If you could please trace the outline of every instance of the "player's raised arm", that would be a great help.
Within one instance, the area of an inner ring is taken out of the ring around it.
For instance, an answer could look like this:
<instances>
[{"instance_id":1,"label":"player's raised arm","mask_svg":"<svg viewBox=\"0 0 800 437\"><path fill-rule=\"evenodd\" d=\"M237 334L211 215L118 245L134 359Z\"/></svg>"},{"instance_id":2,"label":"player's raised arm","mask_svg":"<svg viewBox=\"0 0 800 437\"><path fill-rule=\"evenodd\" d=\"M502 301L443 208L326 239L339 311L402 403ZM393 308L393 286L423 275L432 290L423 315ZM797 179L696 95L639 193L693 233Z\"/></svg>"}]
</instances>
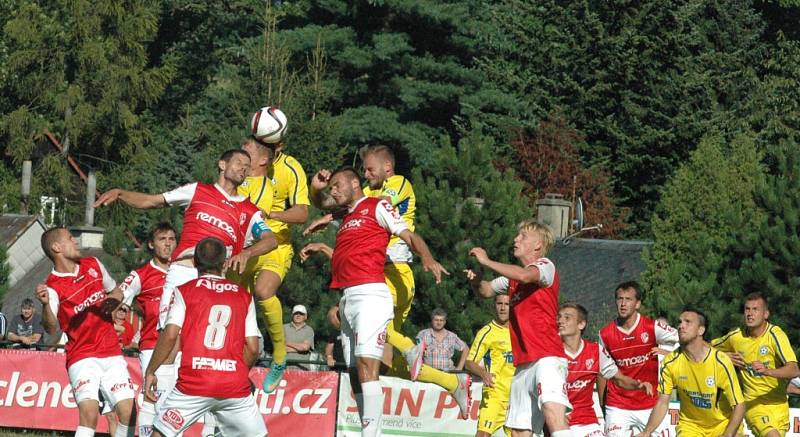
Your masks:
<instances>
[{"instance_id":1,"label":"player's raised arm","mask_svg":"<svg viewBox=\"0 0 800 437\"><path fill-rule=\"evenodd\" d=\"M518 265L507 264L491 260L486 252L483 248L477 247L470 250L470 255L474 257L482 265L492 270L497 274L524 284L535 283L540 283L540 270L534 266L534 268L518 266Z\"/></svg>"},{"instance_id":2,"label":"player's raised arm","mask_svg":"<svg viewBox=\"0 0 800 437\"><path fill-rule=\"evenodd\" d=\"M486 298L493 298L497 292L490 281L483 280L480 272L472 269L466 269L462 271L465 275L474 291L481 297ZM507 290L507 279L505 283Z\"/></svg>"},{"instance_id":3,"label":"player's raised arm","mask_svg":"<svg viewBox=\"0 0 800 437\"><path fill-rule=\"evenodd\" d=\"M301 262L305 262L313 253L319 252L323 254L331 260L333 256L334 249L326 244L322 243L309 243L301 249L299 256L300 256Z\"/></svg>"},{"instance_id":4,"label":"player's raised arm","mask_svg":"<svg viewBox=\"0 0 800 437\"><path fill-rule=\"evenodd\" d=\"M316 207L323 210L329 210L337 207L336 201L325 191L328 187L331 175L331 171L327 169L321 169L312 177L310 187L310 199L312 204Z\"/></svg>"},{"instance_id":5,"label":"player's raised arm","mask_svg":"<svg viewBox=\"0 0 800 437\"><path fill-rule=\"evenodd\" d=\"M441 283L442 274L449 275L450 273L438 262L434 259L427 245L422 237L418 234L407 229L398 235L416 254L420 256L424 270L433 274L437 284Z\"/></svg>"},{"instance_id":6,"label":"player's raised arm","mask_svg":"<svg viewBox=\"0 0 800 437\"><path fill-rule=\"evenodd\" d=\"M106 206L119 200L131 207L139 209L148 209L166 207L167 203L163 194L150 194L124 190L118 188L114 188L103 193L94 203L94 207Z\"/></svg>"},{"instance_id":7,"label":"player's raised arm","mask_svg":"<svg viewBox=\"0 0 800 437\"><path fill-rule=\"evenodd\" d=\"M36 291L36 295L38 299L42 304L42 326L49 335L54 335L56 332L56 328L57 320L55 315L51 308L51 304L50 300L51 296L50 290L45 283L37 284Z\"/></svg>"}]
</instances>

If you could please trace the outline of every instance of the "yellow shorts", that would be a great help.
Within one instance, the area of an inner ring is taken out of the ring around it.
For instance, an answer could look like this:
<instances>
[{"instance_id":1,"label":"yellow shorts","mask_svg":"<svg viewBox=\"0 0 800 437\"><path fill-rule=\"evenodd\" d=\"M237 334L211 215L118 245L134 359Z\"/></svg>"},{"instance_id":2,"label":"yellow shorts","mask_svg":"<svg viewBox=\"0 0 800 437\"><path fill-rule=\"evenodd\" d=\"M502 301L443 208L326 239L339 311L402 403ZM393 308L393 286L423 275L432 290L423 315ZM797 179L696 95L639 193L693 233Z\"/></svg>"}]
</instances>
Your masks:
<instances>
[{"instance_id":1,"label":"yellow shorts","mask_svg":"<svg viewBox=\"0 0 800 437\"><path fill-rule=\"evenodd\" d=\"M246 267L244 273L240 275L237 273L229 270L226 274L227 279L240 284L246 286L251 293L255 290L255 284L260 272L266 270L276 273L280 278L282 282L291 266L293 254L293 249L292 244L279 244L273 251L258 257L249 259Z\"/></svg>"},{"instance_id":2,"label":"yellow shorts","mask_svg":"<svg viewBox=\"0 0 800 437\"><path fill-rule=\"evenodd\" d=\"M679 419L676 429L677 437L717 437L723 434L729 423L729 420L724 420L717 425L711 428L709 428L690 422L681 422Z\"/></svg>"},{"instance_id":3,"label":"yellow shorts","mask_svg":"<svg viewBox=\"0 0 800 437\"><path fill-rule=\"evenodd\" d=\"M765 436L771 430L776 430L781 436L785 435L789 428L789 410L788 403L778 404L762 404L751 402L747 402L745 417L748 426L755 437Z\"/></svg>"},{"instance_id":4,"label":"yellow shorts","mask_svg":"<svg viewBox=\"0 0 800 437\"><path fill-rule=\"evenodd\" d=\"M395 330L399 331L407 318L410 311L415 291L415 285L413 273L408 263L387 263L384 268L385 278L392 295L394 307L394 316L393 323Z\"/></svg>"},{"instance_id":5,"label":"yellow shorts","mask_svg":"<svg viewBox=\"0 0 800 437\"><path fill-rule=\"evenodd\" d=\"M505 424L506 417L510 395L506 390L502 394L496 390L483 390L479 413L477 431L482 431L492 435ZM504 431L508 437L511 435L510 429L505 427Z\"/></svg>"}]
</instances>

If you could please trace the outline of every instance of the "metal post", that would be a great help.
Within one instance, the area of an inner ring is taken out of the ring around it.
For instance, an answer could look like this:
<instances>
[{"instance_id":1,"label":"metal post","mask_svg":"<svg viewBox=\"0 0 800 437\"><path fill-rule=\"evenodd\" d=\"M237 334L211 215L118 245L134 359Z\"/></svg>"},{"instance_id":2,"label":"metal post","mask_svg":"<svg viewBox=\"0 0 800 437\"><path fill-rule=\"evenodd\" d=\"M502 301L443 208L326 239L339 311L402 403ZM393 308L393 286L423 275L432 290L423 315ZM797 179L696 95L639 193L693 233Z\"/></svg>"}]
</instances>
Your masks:
<instances>
[{"instance_id":1,"label":"metal post","mask_svg":"<svg viewBox=\"0 0 800 437\"><path fill-rule=\"evenodd\" d=\"M29 205L31 185L32 166L32 162L28 160L23 161L22 174L21 197L22 197L21 212L23 215L27 215L29 212Z\"/></svg>"},{"instance_id":2,"label":"metal post","mask_svg":"<svg viewBox=\"0 0 800 437\"><path fill-rule=\"evenodd\" d=\"M94 172L90 170L88 177L86 191L85 222L86 226L94 226L94 209L93 205L95 201L96 191L96 176Z\"/></svg>"}]
</instances>

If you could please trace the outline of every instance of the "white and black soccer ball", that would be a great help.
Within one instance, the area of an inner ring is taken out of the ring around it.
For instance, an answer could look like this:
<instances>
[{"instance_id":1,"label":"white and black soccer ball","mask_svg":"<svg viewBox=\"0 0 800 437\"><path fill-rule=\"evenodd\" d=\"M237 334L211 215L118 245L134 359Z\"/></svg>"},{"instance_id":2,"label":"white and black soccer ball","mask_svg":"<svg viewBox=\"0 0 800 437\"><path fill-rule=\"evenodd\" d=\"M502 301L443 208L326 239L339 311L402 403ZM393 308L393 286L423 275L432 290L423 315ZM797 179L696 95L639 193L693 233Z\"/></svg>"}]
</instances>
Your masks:
<instances>
[{"instance_id":1,"label":"white and black soccer ball","mask_svg":"<svg viewBox=\"0 0 800 437\"><path fill-rule=\"evenodd\" d=\"M260 142L271 144L279 143L284 137L287 127L287 117L281 110L276 107L263 107L254 114L251 121L251 134Z\"/></svg>"}]
</instances>

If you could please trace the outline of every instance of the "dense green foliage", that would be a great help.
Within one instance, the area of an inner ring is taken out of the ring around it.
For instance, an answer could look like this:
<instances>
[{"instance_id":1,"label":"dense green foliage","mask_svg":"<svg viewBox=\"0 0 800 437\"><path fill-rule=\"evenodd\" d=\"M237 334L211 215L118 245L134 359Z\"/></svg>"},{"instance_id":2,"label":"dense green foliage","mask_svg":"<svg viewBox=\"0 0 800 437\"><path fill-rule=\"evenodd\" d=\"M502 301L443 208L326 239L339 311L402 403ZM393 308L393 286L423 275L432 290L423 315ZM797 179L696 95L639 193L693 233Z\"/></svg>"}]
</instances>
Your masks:
<instances>
[{"instance_id":1,"label":"dense green foliage","mask_svg":"<svg viewBox=\"0 0 800 437\"><path fill-rule=\"evenodd\" d=\"M398 172L412 178L419 197L418 229L453 275L443 285L434 285L423 272L418 272L418 300L408 328L410 333L427 324L427 311L438 305L450 310L452 328L468 333L486 318L487 305L472 299L459 273L469 262L465 250L472 244L484 245L493 255L506 260L515 222L532 214L529 208L544 189L569 193L573 175L590 198L592 220L614 222L612 234L654 240L645 280L657 298L648 304L660 311L674 311L678 304L730 293L711 319L722 329L734 321L721 315L735 307L735 298L762 279L777 298L793 285L794 224L773 221L773 214L797 214L783 199L797 197L793 180L781 184L794 170L793 147L800 138L800 38L796 26L800 11L794 1L688 0L621 2L362 0L289 1L237 0L206 2L182 0L12 0L1 2L0 63L0 203L4 212L17 212L22 160L33 160L32 208L38 210L42 195L57 199L56 223L79 224L85 185L66 158L85 171L97 171L100 191L116 186L156 193L192 180L213 178L215 157L223 150L238 146L254 109L277 104L290 116L287 152L300 160L309 176L319 168L358 163L355 151L363 144L387 143L398 152ZM110 252L123 255L158 219L180 223L180 210L138 212L116 205L97 213ZM327 263L315 258L306 266L294 265L281 292L285 305L313 302L311 324L321 328L326 307L336 299L326 288ZM548 120L558 120L558 135L551 135ZM130 268L138 256L121 257ZM312 238L332 240L332 231ZM295 247L305 243L296 229Z\"/></svg>"}]
</instances>

